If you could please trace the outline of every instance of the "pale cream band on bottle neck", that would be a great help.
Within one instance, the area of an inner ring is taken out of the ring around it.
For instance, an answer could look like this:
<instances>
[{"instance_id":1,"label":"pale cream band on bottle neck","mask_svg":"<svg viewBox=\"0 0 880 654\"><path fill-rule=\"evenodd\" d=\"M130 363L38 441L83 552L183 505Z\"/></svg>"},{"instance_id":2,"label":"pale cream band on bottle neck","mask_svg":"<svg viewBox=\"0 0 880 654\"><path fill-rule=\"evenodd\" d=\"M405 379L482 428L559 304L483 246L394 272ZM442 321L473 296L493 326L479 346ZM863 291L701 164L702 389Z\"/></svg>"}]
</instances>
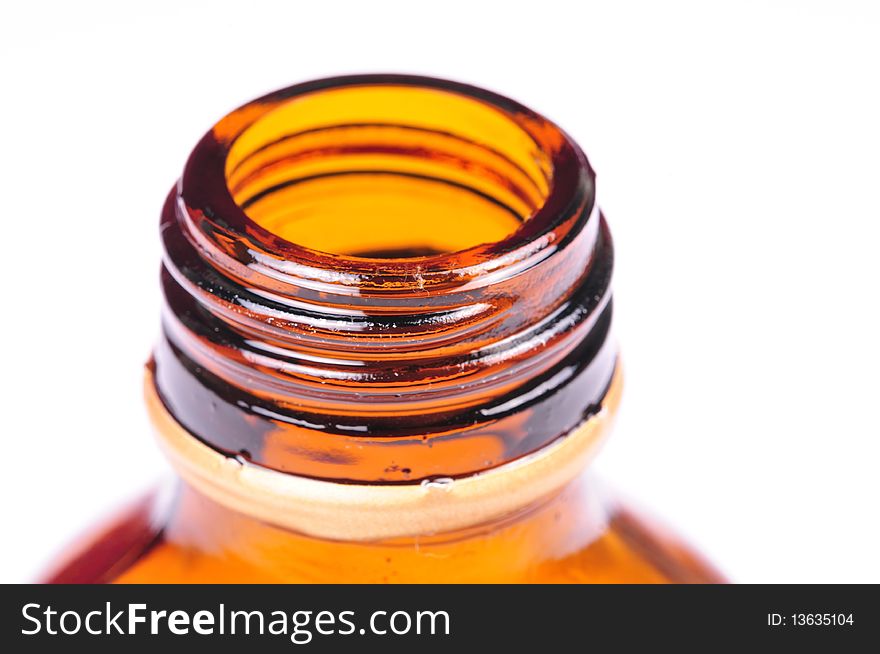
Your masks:
<instances>
[{"instance_id":1,"label":"pale cream band on bottle neck","mask_svg":"<svg viewBox=\"0 0 880 654\"><path fill-rule=\"evenodd\" d=\"M608 431L620 399L622 377L618 366L599 411L566 435L530 455L467 477L400 485L334 483L283 473L226 456L201 442L184 429L165 408L156 391L152 374L148 369L145 381L146 404L161 446L180 476L198 491L224 506L268 523L313 537L350 541L372 541L449 532L497 520L551 496L575 478L591 460Z\"/></svg>"}]
</instances>

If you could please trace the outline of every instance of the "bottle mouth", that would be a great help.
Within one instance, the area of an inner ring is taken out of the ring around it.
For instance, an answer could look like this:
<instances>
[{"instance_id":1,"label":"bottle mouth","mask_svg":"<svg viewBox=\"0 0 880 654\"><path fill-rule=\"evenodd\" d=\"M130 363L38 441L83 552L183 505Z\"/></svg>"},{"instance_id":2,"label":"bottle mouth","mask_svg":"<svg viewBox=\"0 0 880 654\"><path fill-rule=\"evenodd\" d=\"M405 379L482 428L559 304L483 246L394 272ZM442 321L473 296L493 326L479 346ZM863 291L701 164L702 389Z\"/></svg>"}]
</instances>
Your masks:
<instances>
[{"instance_id":1,"label":"bottle mouth","mask_svg":"<svg viewBox=\"0 0 880 654\"><path fill-rule=\"evenodd\" d=\"M162 212L164 331L154 356L156 389L168 410L190 433L217 450L283 472L327 480L404 484L439 476L456 478L501 465L538 449L582 423L599 406L612 377L617 355L610 341L612 247L607 227L594 201L594 174L580 148L557 126L514 101L470 86L431 78L390 75L371 75L326 79L293 86L248 103L219 121L197 145Z\"/></svg>"},{"instance_id":2,"label":"bottle mouth","mask_svg":"<svg viewBox=\"0 0 880 654\"><path fill-rule=\"evenodd\" d=\"M192 219L193 235L205 248L217 250L215 260L237 271L243 264L268 287L278 289L279 283L326 288L342 294L397 293L412 287L423 290L469 281L490 283L503 268L512 274L546 256L574 226L571 219L593 204L594 175L583 153L559 127L522 105L494 93L460 83L424 77L393 75L362 75L313 81L281 90L244 105L218 122L193 151L180 182L180 197Z\"/></svg>"}]
</instances>

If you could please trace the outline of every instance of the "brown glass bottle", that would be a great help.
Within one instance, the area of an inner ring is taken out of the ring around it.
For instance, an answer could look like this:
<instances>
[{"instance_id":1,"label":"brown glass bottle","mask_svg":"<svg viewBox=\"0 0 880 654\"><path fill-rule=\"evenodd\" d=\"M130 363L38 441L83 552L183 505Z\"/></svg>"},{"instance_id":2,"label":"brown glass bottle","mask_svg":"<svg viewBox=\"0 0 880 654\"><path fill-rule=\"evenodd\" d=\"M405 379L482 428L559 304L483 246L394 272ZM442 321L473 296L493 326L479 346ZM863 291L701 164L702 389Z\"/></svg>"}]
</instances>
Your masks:
<instances>
[{"instance_id":1,"label":"brown glass bottle","mask_svg":"<svg viewBox=\"0 0 880 654\"><path fill-rule=\"evenodd\" d=\"M554 124L513 101L473 87L429 78L382 75L335 78L293 86L249 103L225 117L198 144L163 209L162 334L146 373L146 399L161 444L179 476L171 489L149 496L96 531L46 578L63 582L715 582L719 575L677 540L627 510L595 484L587 465L605 435L621 392L616 347L610 335L612 248L607 225L595 202L595 176L579 147Z\"/></svg>"}]
</instances>

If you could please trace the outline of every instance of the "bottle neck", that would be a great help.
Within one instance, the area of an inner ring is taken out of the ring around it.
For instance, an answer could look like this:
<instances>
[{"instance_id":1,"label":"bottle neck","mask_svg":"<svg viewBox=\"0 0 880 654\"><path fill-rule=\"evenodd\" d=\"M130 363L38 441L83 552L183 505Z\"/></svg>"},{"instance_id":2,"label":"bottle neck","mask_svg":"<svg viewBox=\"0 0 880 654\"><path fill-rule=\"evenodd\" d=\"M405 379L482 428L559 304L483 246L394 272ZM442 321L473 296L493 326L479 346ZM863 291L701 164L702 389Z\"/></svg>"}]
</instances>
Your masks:
<instances>
[{"instance_id":1,"label":"bottle neck","mask_svg":"<svg viewBox=\"0 0 880 654\"><path fill-rule=\"evenodd\" d=\"M370 76L325 80L286 89L246 105L221 121L198 144L162 213L164 330L154 356L154 382L165 407L187 431L217 451L281 472L342 483L415 484L438 477L463 478L534 453L574 429L598 409L611 381L617 355L610 340L612 249L607 227L594 201L594 175L581 150L554 124L512 101L472 87L424 78ZM340 236L349 229L370 242L369 253ZM458 211L432 212L441 198L453 203ZM468 220L457 227L440 221L463 213ZM401 212L410 218L404 230L392 218ZM513 223L499 222L498 206ZM480 242L491 234L507 234L494 241Z\"/></svg>"},{"instance_id":2,"label":"bottle neck","mask_svg":"<svg viewBox=\"0 0 880 654\"><path fill-rule=\"evenodd\" d=\"M594 200L595 177L582 151L557 126L519 104L480 89L434 79L393 76L363 76L319 81L285 89L244 106L220 121L198 144L163 209L162 332L147 379L147 397L164 446L188 483L218 502L299 532L329 538L369 540L460 529L540 501L571 481L594 451L617 395L616 351L610 335L612 247L607 226Z\"/></svg>"}]
</instances>

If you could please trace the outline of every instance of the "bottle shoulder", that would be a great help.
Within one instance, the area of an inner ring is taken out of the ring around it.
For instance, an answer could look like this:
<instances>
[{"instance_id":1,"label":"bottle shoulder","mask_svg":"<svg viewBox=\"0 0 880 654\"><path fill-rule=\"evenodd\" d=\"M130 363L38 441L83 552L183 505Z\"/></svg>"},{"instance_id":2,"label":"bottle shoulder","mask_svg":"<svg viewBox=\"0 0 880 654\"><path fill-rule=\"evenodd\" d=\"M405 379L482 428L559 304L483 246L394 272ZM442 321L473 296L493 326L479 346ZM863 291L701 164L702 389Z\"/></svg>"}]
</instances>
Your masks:
<instances>
[{"instance_id":1,"label":"bottle shoulder","mask_svg":"<svg viewBox=\"0 0 880 654\"><path fill-rule=\"evenodd\" d=\"M606 497L577 486L539 507L491 527L459 533L375 543L332 542L293 534L227 511L184 488L165 519L156 519L157 496L153 493L131 504L69 549L69 554L43 579L54 583L721 583L724 577L690 547L650 518ZM196 513L209 520L191 520Z\"/></svg>"}]
</instances>

